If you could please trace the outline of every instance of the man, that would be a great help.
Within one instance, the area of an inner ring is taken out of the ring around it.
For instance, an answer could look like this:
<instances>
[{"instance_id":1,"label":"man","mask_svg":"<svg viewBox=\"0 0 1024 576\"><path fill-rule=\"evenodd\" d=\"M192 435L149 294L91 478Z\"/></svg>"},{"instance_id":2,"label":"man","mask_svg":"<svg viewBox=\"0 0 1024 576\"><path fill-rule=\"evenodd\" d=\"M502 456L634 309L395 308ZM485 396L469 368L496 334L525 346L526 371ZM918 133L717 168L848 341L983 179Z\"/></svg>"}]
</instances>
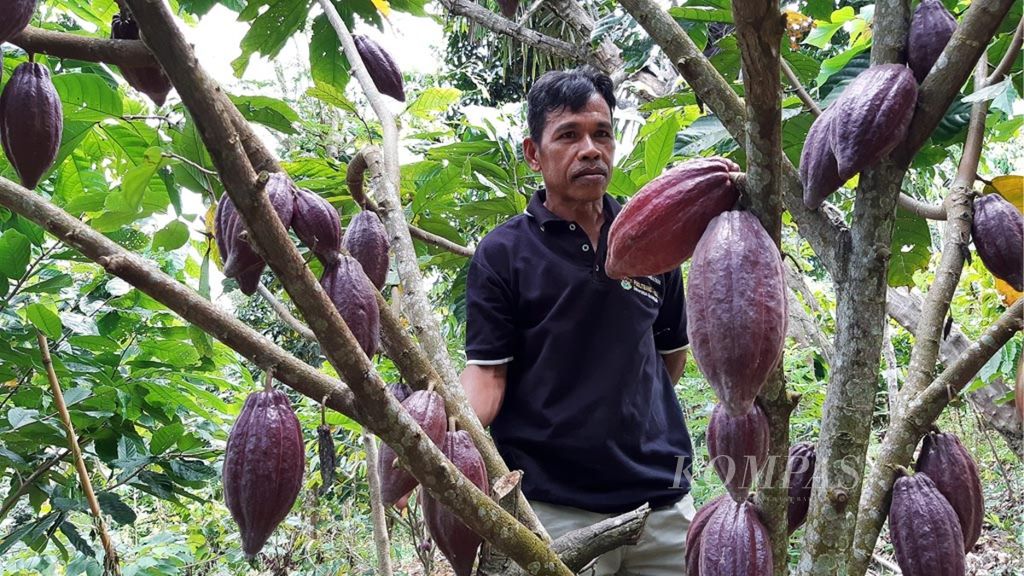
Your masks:
<instances>
[{"instance_id":1,"label":"man","mask_svg":"<svg viewBox=\"0 0 1024 576\"><path fill-rule=\"evenodd\" d=\"M603 272L609 226L622 207L606 193L615 154L612 117L615 101L609 77L586 69L544 74L528 94L529 135L522 147L530 168L543 174L545 187L534 194L526 212L491 231L480 243L470 266L467 284L467 366L461 378L472 405L511 468L524 470L523 489L552 538L649 503L654 510L638 544L602 555L592 572L598 575L678 576L684 569L684 536L694 512L688 481L692 447L673 386L684 370L687 344L682 282L679 270L653 277L612 280Z\"/></svg>"}]
</instances>

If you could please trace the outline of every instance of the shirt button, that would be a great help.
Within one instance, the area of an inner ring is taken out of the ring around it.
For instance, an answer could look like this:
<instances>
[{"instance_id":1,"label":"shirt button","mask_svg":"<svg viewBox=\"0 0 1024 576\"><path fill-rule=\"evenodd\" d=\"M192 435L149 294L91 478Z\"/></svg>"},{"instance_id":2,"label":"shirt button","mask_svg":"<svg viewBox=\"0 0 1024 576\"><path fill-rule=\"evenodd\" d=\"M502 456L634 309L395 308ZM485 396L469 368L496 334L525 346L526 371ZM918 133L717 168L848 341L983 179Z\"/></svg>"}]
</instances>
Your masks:
<instances>
[{"instance_id":1,"label":"shirt button","mask_svg":"<svg viewBox=\"0 0 1024 576\"><path fill-rule=\"evenodd\" d=\"M584 244L583 246L582 244L582 249L584 252L588 252L590 249L590 248L589 244Z\"/></svg>"},{"instance_id":2,"label":"shirt button","mask_svg":"<svg viewBox=\"0 0 1024 576\"><path fill-rule=\"evenodd\" d=\"M570 223L569 225L569 229L572 231L574 231L576 230L576 226L574 223Z\"/></svg>"},{"instance_id":3,"label":"shirt button","mask_svg":"<svg viewBox=\"0 0 1024 576\"><path fill-rule=\"evenodd\" d=\"M545 231L545 227L542 225L541 224L540 228L543 233Z\"/></svg>"},{"instance_id":4,"label":"shirt button","mask_svg":"<svg viewBox=\"0 0 1024 576\"><path fill-rule=\"evenodd\" d=\"M595 265L594 268L595 271L599 271L600 270L600 266L599 265Z\"/></svg>"}]
</instances>

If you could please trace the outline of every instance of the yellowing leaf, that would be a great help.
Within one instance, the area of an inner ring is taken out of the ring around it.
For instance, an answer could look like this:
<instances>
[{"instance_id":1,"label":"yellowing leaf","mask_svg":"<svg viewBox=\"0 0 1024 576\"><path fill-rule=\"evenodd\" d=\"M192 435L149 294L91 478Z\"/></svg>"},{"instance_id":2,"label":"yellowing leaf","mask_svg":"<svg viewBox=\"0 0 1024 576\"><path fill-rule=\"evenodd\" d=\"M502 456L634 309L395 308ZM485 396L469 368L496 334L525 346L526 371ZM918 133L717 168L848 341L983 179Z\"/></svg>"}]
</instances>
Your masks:
<instances>
[{"instance_id":1,"label":"yellowing leaf","mask_svg":"<svg viewBox=\"0 0 1024 576\"><path fill-rule=\"evenodd\" d=\"M387 17L390 15L391 8L388 0L371 0L373 4L381 14Z\"/></svg>"},{"instance_id":2,"label":"yellowing leaf","mask_svg":"<svg viewBox=\"0 0 1024 576\"><path fill-rule=\"evenodd\" d=\"M212 260L216 265L219 270L223 270L223 264L222 259L215 241L212 241L215 229L215 220L216 204L211 204L206 213L205 216L206 231L211 240L209 243L210 247L210 252Z\"/></svg>"},{"instance_id":3,"label":"yellowing leaf","mask_svg":"<svg viewBox=\"0 0 1024 576\"><path fill-rule=\"evenodd\" d=\"M995 278L995 285L1002 301L1005 306L1012 306L1024 293L1018 292L1010 285L999 278Z\"/></svg>"},{"instance_id":4,"label":"yellowing leaf","mask_svg":"<svg viewBox=\"0 0 1024 576\"><path fill-rule=\"evenodd\" d=\"M992 187L1002 196L1021 211L1024 212L1024 176L1020 175L1006 175L997 177L992 180Z\"/></svg>"}]
</instances>

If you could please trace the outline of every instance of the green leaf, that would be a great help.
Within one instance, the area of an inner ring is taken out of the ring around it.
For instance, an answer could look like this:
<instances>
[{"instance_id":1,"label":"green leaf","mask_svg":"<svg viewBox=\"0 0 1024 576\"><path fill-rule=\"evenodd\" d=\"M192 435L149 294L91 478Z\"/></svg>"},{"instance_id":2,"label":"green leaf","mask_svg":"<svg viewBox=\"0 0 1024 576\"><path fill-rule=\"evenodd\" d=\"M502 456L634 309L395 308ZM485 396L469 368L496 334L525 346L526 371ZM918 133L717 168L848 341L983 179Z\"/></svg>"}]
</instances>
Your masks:
<instances>
[{"instance_id":1,"label":"green leaf","mask_svg":"<svg viewBox=\"0 0 1024 576\"><path fill-rule=\"evenodd\" d=\"M252 22L248 31L241 41L242 54L232 62L232 67L237 77L241 77L245 71L252 55L258 53L269 58L275 57L294 33L302 29L306 20L312 0L254 0L249 3L239 16L239 20ZM260 11L266 6L266 10Z\"/></svg>"},{"instance_id":2,"label":"green leaf","mask_svg":"<svg viewBox=\"0 0 1024 576\"><path fill-rule=\"evenodd\" d=\"M230 98L242 114L245 119L255 122L287 134L293 134L298 133L292 124L299 121L299 116L288 104L281 100L265 96L230 96Z\"/></svg>"},{"instance_id":3,"label":"green leaf","mask_svg":"<svg viewBox=\"0 0 1024 576\"><path fill-rule=\"evenodd\" d=\"M51 339L56 339L60 338L62 331L62 322L55 308L50 307L41 303L34 303L27 306L25 310L27 319L46 336Z\"/></svg>"},{"instance_id":4,"label":"green leaf","mask_svg":"<svg viewBox=\"0 0 1024 576\"><path fill-rule=\"evenodd\" d=\"M187 367L196 364L200 358L198 351L193 347L181 341L167 340L151 340L138 343L140 349L153 357L153 359L169 364L176 367Z\"/></svg>"},{"instance_id":5,"label":"green leaf","mask_svg":"<svg viewBox=\"0 0 1024 576\"><path fill-rule=\"evenodd\" d=\"M77 123L88 122L98 122L111 118L119 118L123 113L123 109L121 95L99 76L94 74L68 73L63 73L53 77L53 83L61 98L65 121Z\"/></svg>"},{"instance_id":6,"label":"green leaf","mask_svg":"<svg viewBox=\"0 0 1024 576\"><path fill-rule=\"evenodd\" d=\"M39 410L27 409L15 406L8 411L7 418L13 430L26 426L35 422L38 420Z\"/></svg>"},{"instance_id":7,"label":"green leaf","mask_svg":"<svg viewBox=\"0 0 1024 576\"><path fill-rule=\"evenodd\" d=\"M312 36L309 48L310 56L310 71L314 84L318 86L328 86L337 90L343 92L350 79L350 65L341 47L336 32L329 22L325 15L319 15L314 19L312 27Z\"/></svg>"},{"instance_id":8,"label":"green leaf","mask_svg":"<svg viewBox=\"0 0 1024 576\"><path fill-rule=\"evenodd\" d=\"M178 220L169 223L163 228L155 233L153 240L153 250L157 250L162 249L166 251L172 251L184 245L188 242L190 232L186 223Z\"/></svg>"},{"instance_id":9,"label":"green leaf","mask_svg":"<svg viewBox=\"0 0 1024 576\"><path fill-rule=\"evenodd\" d=\"M307 90L306 95L317 99L329 105L356 115L358 115L358 111L353 103L339 90L329 85L317 85Z\"/></svg>"},{"instance_id":10,"label":"green leaf","mask_svg":"<svg viewBox=\"0 0 1024 576\"><path fill-rule=\"evenodd\" d=\"M914 286L913 273L926 267L931 257L931 237L929 228L926 220L901 208L898 208L892 236L891 253L888 281L890 286Z\"/></svg>"},{"instance_id":11,"label":"green leaf","mask_svg":"<svg viewBox=\"0 0 1024 576\"><path fill-rule=\"evenodd\" d=\"M714 22L733 23L733 17L730 3L728 1L714 0L693 0L685 3L685 5L669 9L669 13L674 19L702 22Z\"/></svg>"},{"instance_id":12,"label":"green leaf","mask_svg":"<svg viewBox=\"0 0 1024 576\"><path fill-rule=\"evenodd\" d=\"M630 197L636 193L638 186L632 180L626 172L617 168L613 169L608 189L608 193L614 196L621 197Z\"/></svg>"},{"instance_id":13,"label":"green leaf","mask_svg":"<svg viewBox=\"0 0 1024 576\"><path fill-rule=\"evenodd\" d=\"M64 401L67 407L73 406L92 396L92 391L90 388L83 386L73 388L63 391Z\"/></svg>"},{"instance_id":14,"label":"green leaf","mask_svg":"<svg viewBox=\"0 0 1024 576\"><path fill-rule=\"evenodd\" d=\"M429 119L439 113L448 111L459 102L462 92L456 88L432 87L423 91L407 108L407 112L414 116L424 119Z\"/></svg>"},{"instance_id":15,"label":"green leaf","mask_svg":"<svg viewBox=\"0 0 1024 576\"><path fill-rule=\"evenodd\" d=\"M24 234L13 229L7 229L0 237L0 274L12 279L20 279L26 271L31 257L31 242Z\"/></svg>"},{"instance_id":16,"label":"green leaf","mask_svg":"<svg viewBox=\"0 0 1024 576\"><path fill-rule=\"evenodd\" d=\"M68 539L75 549L84 554L91 557L95 557L95 552L89 544L81 535L77 530L74 525L67 521L60 523L59 529Z\"/></svg>"},{"instance_id":17,"label":"green leaf","mask_svg":"<svg viewBox=\"0 0 1024 576\"><path fill-rule=\"evenodd\" d=\"M175 444L184 433L184 426L180 423L177 422L163 427L154 433L150 441L150 452L154 455L159 455Z\"/></svg>"},{"instance_id":18,"label":"green leaf","mask_svg":"<svg viewBox=\"0 0 1024 576\"><path fill-rule=\"evenodd\" d=\"M61 289L69 287L73 285L73 280L70 275L62 273L26 287L21 291L27 293L58 293Z\"/></svg>"},{"instance_id":19,"label":"green leaf","mask_svg":"<svg viewBox=\"0 0 1024 576\"><path fill-rule=\"evenodd\" d=\"M152 147L144 152L143 161L126 172L121 185L121 190L127 203L127 208L133 212L141 209L144 195L150 182L162 163L160 148Z\"/></svg>"},{"instance_id":20,"label":"green leaf","mask_svg":"<svg viewBox=\"0 0 1024 576\"><path fill-rule=\"evenodd\" d=\"M135 512L128 506L115 494L111 492L99 492L96 496L102 510L107 514L119 525L128 525L134 523L137 517Z\"/></svg>"},{"instance_id":21,"label":"green leaf","mask_svg":"<svg viewBox=\"0 0 1024 576\"><path fill-rule=\"evenodd\" d=\"M644 165L648 178L652 179L661 173L672 156L677 132L679 128L678 117L674 114L669 114L657 121L657 125L653 129L645 138Z\"/></svg>"}]
</instances>

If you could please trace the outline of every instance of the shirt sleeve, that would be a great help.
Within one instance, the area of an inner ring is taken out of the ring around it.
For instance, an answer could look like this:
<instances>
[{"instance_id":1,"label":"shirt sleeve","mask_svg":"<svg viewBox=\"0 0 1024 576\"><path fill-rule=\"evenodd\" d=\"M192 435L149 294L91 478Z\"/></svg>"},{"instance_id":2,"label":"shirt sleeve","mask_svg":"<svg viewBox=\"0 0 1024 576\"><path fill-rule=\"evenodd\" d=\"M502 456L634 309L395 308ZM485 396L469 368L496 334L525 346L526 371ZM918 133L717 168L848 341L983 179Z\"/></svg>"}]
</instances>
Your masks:
<instances>
[{"instance_id":1,"label":"shirt sleeve","mask_svg":"<svg viewBox=\"0 0 1024 576\"><path fill-rule=\"evenodd\" d=\"M681 271L677 269L663 275L664 289L661 306L653 327L655 346L659 354L667 354L688 348L687 324L684 292Z\"/></svg>"},{"instance_id":2,"label":"shirt sleeve","mask_svg":"<svg viewBox=\"0 0 1024 576\"><path fill-rule=\"evenodd\" d=\"M498 274L487 258L487 252L478 248L470 264L467 277L466 298L466 348L467 364L488 365L496 365L506 363L513 360L514 313L514 302L510 280Z\"/></svg>"}]
</instances>

